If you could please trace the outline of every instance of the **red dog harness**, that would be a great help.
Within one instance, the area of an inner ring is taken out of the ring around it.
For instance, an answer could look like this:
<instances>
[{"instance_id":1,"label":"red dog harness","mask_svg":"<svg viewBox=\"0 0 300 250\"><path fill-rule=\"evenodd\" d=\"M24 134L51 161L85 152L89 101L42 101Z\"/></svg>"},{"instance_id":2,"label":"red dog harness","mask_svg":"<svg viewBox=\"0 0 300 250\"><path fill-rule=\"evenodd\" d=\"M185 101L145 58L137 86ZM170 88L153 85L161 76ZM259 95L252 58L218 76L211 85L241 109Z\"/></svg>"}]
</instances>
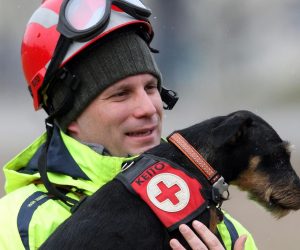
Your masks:
<instances>
[{"instance_id":1,"label":"red dog harness","mask_svg":"<svg viewBox=\"0 0 300 250\"><path fill-rule=\"evenodd\" d=\"M152 155L144 155L134 162L130 163L131 165L122 172L117 177L130 191L138 195L152 210L168 230L172 230L178 227L182 223L186 223L202 213L207 206L207 202L201 193L202 186L197 179L176 164L168 162L167 160L155 159L156 157Z\"/></svg>"},{"instance_id":2,"label":"red dog harness","mask_svg":"<svg viewBox=\"0 0 300 250\"><path fill-rule=\"evenodd\" d=\"M160 158L156 156L147 154L143 154L138 158L133 161L127 163L123 166L123 170L116 178L122 182L131 192L138 195L152 210L169 231L176 229L180 224L188 222L200 215L209 205L207 200L203 197L204 191L202 185L193 175L177 164L166 159ZM189 145L181 135L175 133L167 139L181 150L194 164L204 175L207 180L212 186L211 199L216 205L220 204L223 192L227 190L227 185L222 178L203 158L194 148Z\"/></svg>"}]
</instances>

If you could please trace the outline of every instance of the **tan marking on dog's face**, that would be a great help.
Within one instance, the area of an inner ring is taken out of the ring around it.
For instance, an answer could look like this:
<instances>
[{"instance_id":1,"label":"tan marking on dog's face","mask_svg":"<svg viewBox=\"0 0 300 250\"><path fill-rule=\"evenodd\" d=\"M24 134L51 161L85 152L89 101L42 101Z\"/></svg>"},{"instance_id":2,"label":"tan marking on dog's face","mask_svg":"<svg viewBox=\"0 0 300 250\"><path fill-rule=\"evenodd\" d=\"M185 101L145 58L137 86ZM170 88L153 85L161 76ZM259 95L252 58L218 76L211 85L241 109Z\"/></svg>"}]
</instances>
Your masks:
<instances>
[{"instance_id":1,"label":"tan marking on dog's face","mask_svg":"<svg viewBox=\"0 0 300 250\"><path fill-rule=\"evenodd\" d=\"M272 195L273 191L271 187L268 187L265 192L265 198L264 196L265 200L266 201L270 201L271 193Z\"/></svg>"},{"instance_id":2,"label":"tan marking on dog's face","mask_svg":"<svg viewBox=\"0 0 300 250\"><path fill-rule=\"evenodd\" d=\"M237 180L232 184L236 185L240 189L248 192L250 198L258 202L270 212L272 213L275 218L280 218L288 214L290 210L295 210L300 209L300 195L299 190L295 190L294 186L291 184L290 186L285 184L284 182L280 183L271 183L267 174L264 173L257 169L257 167L261 160L261 158L257 156L253 156L250 161L248 168L243 172L241 174Z\"/></svg>"},{"instance_id":3,"label":"tan marking on dog's face","mask_svg":"<svg viewBox=\"0 0 300 250\"><path fill-rule=\"evenodd\" d=\"M247 169L240 174L240 175L232 184L236 185L237 186L242 190L247 191L251 190L256 187L256 183L261 183L260 187L262 184L265 190L265 183L269 182L268 181L268 179L266 176L262 176L258 175L257 174L256 170L259 163L260 163L261 159L259 156L255 156L251 158Z\"/></svg>"}]
</instances>

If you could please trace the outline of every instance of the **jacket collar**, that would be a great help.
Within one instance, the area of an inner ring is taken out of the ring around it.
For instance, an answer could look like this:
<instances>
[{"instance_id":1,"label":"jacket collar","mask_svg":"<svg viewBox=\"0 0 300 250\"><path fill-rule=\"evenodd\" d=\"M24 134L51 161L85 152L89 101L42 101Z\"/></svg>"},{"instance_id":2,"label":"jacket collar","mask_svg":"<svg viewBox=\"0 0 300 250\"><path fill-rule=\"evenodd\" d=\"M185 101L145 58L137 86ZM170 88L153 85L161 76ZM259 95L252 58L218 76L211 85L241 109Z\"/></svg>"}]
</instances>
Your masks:
<instances>
[{"instance_id":1,"label":"jacket collar","mask_svg":"<svg viewBox=\"0 0 300 250\"><path fill-rule=\"evenodd\" d=\"M69 136L65 134L57 128L55 128L50 144L47 161L48 161L48 175L51 182L63 185L70 185L86 191L88 193L93 193L100 187L111 180L120 172L122 163L135 157L128 158L124 157L116 157L99 154L86 145L81 143ZM45 133L27 148L4 166L4 173L6 177L6 184L5 188L6 192L10 192L20 187L25 186L39 179L38 167L38 160L45 142Z\"/></svg>"},{"instance_id":2,"label":"jacket collar","mask_svg":"<svg viewBox=\"0 0 300 250\"><path fill-rule=\"evenodd\" d=\"M48 151L47 158L47 164L48 162L47 168L48 172L52 172L56 173L70 176L74 178L81 178L87 180L91 179L80 169L79 166L72 157L68 151L67 147L63 142L58 128L55 128L51 139ZM24 169L19 170L19 172L35 173L38 172L38 161L45 145L43 144L37 151L28 164Z\"/></svg>"}]
</instances>

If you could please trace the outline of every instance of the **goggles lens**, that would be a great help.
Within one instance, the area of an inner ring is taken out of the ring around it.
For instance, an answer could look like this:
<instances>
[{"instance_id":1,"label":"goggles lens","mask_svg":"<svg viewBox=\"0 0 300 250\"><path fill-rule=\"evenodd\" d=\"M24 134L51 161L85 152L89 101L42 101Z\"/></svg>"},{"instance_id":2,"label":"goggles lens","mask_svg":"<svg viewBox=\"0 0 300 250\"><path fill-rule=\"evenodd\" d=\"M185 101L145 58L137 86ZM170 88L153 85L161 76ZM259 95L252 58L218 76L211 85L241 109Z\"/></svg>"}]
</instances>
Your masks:
<instances>
[{"instance_id":1,"label":"goggles lens","mask_svg":"<svg viewBox=\"0 0 300 250\"><path fill-rule=\"evenodd\" d=\"M71 27L79 31L83 31L91 28L95 26L101 19L104 16L106 8L107 2L106 0L70 0L67 4L65 10L65 17Z\"/></svg>"}]
</instances>

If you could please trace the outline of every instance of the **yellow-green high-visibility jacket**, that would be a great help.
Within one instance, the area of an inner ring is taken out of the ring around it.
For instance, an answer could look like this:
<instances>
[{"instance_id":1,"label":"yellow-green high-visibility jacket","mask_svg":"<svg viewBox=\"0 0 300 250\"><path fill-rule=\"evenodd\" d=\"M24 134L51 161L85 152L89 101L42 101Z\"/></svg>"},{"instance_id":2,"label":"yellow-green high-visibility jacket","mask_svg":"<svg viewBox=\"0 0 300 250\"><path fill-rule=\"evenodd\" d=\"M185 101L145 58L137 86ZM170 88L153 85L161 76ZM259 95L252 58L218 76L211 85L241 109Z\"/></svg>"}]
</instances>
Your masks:
<instances>
[{"instance_id":1,"label":"yellow-green high-visibility jacket","mask_svg":"<svg viewBox=\"0 0 300 250\"><path fill-rule=\"evenodd\" d=\"M70 208L62 202L47 195L47 191L40 181L40 176L37 169L38 160L47 136L44 134L36 140L22 152L4 166L4 171L6 182L5 187L6 195L0 199L0 249L6 250L37 249L58 226L71 215ZM81 192L87 195L91 195L98 189L106 183L113 179L120 171L122 163L129 158L124 158L101 155L89 147L77 141L60 131L56 129L54 133L49 147L47 159L48 167L48 176L51 182L63 186L71 186L74 192ZM235 220L226 214L226 218L218 227L219 232L227 249L231 249L232 242L240 235L247 234L248 238L246 244L246 250L252 250L257 249L251 235ZM72 192L67 194L73 198L79 198Z\"/></svg>"}]
</instances>

